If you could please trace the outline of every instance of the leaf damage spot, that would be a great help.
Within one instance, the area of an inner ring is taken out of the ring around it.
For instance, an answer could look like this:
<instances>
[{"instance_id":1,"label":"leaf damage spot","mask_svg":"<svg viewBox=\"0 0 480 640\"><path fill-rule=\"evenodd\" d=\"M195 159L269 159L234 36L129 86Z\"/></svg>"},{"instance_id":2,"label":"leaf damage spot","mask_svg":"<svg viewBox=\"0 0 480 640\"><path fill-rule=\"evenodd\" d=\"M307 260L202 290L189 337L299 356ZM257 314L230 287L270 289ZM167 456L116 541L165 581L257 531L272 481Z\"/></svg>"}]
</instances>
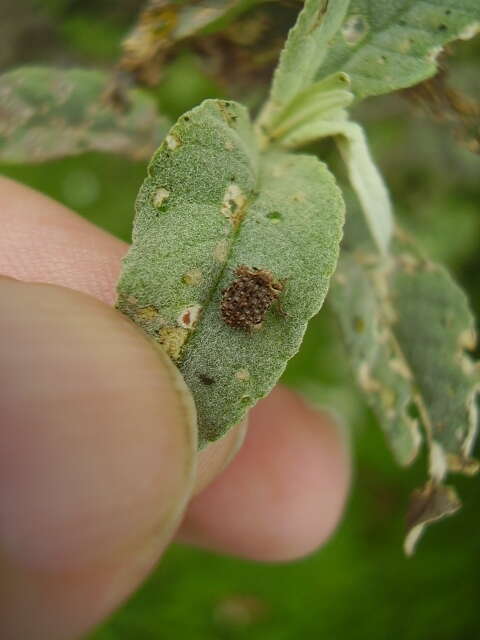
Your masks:
<instances>
[{"instance_id":1,"label":"leaf damage spot","mask_svg":"<svg viewBox=\"0 0 480 640\"><path fill-rule=\"evenodd\" d=\"M341 30L343 37L347 45L354 46L358 44L366 35L369 29L369 24L365 17L361 15L352 15L347 18L342 27Z\"/></svg>"},{"instance_id":2,"label":"leaf damage spot","mask_svg":"<svg viewBox=\"0 0 480 640\"><path fill-rule=\"evenodd\" d=\"M445 477L448 470L447 458L444 450L441 444L434 440L431 440L429 444L429 469L430 477L439 484Z\"/></svg>"},{"instance_id":3,"label":"leaf damage spot","mask_svg":"<svg viewBox=\"0 0 480 640\"><path fill-rule=\"evenodd\" d=\"M476 36L480 31L480 21L476 21L466 27L457 35L460 40L468 40Z\"/></svg>"},{"instance_id":4,"label":"leaf damage spot","mask_svg":"<svg viewBox=\"0 0 480 640\"><path fill-rule=\"evenodd\" d=\"M225 192L221 208L221 212L231 223L234 228L237 228L244 216L244 209L246 202L246 198L239 186L235 183L230 183Z\"/></svg>"},{"instance_id":5,"label":"leaf damage spot","mask_svg":"<svg viewBox=\"0 0 480 640\"><path fill-rule=\"evenodd\" d=\"M218 262L223 263L227 259L228 251L229 244L227 239L221 239L217 244L214 249L213 253L214 257Z\"/></svg>"},{"instance_id":6,"label":"leaf damage spot","mask_svg":"<svg viewBox=\"0 0 480 640\"><path fill-rule=\"evenodd\" d=\"M304 202L306 198L305 199L305 194L302 192L297 192L292 195L292 200L295 202Z\"/></svg>"},{"instance_id":7,"label":"leaf damage spot","mask_svg":"<svg viewBox=\"0 0 480 640\"><path fill-rule=\"evenodd\" d=\"M159 330L158 335L157 342L162 345L168 355L174 360L178 360L180 356L181 350L189 334L188 329L179 327L164 327Z\"/></svg>"},{"instance_id":8,"label":"leaf damage spot","mask_svg":"<svg viewBox=\"0 0 480 640\"><path fill-rule=\"evenodd\" d=\"M170 150L175 150L180 147L181 143L180 139L175 135L171 133L167 135L165 139L166 145Z\"/></svg>"},{"instance_id":9,"label":"leaf damage spot","mask_svg":"<svg viewBox=\"0 0 480 640\"><path fill-rule=\"evenodd\" d=\"M234 126L238 118L238 116L231 112L232 103L228 101L218 101L217 105L220 112L222 116L225 121L230 127Z\"/></svg>"},{"instance_id":10,"label":"leaf damage spot","mask_svg":"<svg viewBox=\"0 0 480 640\"><path fill-rule=\"evenodd\" d=\"M235 374L235 377L238 381L243 382L247 382L250 378L250 374L248 370L244 368L240 368Z\"/></svg>"},{"instance_id":11,"label":"leaf damage spot","mask_svg":"<svg viewBox=\"0 0 480 640\"><path fill-rule=\"evenodd\" d=\"M192 286L198 285L202 281L203 277L202 271L198 269L192 269L183 275L182 279L182 283Z\"/></svg>"},{"instance_id":12,"label":"leaf damage spot","mask_svg":"<svg viewBox=\"0 0 480 640\"><path fill-rule=\"evenodd\" d=\"M411 556L415 549L417 543L424 530L426 525L452 515L460 509L461 503L455 491L452 487L437 484L430 481L422 488L415 490L412 494L407 515L407 535L404 544L404 549L407 556Z\"/></svg>"},{"instance_id":13,"label":"leaf damage spot","mask_svg":"<svg viewBox=\"0 0 480 640\"><path fill-rule=\"evenodd\" d=\"M195 325L198 320L201 313L202 309L201 305L195 304L188 307L181 312L177 320L179 325L187 329L192 329Z\"/></svg>"},{"instance_id":14,"label":"leaf damage spot","mask_svg":"<svg viewBox=\"0 0 480 640\"><path fill-rule=\"evenodd\" d=\"M157 319L159 315L158 309L152 305L137 309L135 312L135 319L141 323L146 322L151 322Z\"/></svg>"},{"instance_id":15,"label":"leaf damage spot","mask_svg":"<svg viewBox=\"0 0 480 640\"><path fill-rule=\"evenodd\" d=\"M434 46L428 51L426 56L426 60L431 63L435 63L437 60L443 49L443 47L441 46Z\"/></svg>"},{"instance_id":16,"label":"leaf damage spot","mask_svg":"<svg viewBox=\"0 0 480 640\"><path fill-rule=\"evenodd\" d=\"M379 392L380 388L379 382L373 378L372 378L369 365L367 362L363 362L360 366L357 372L359 384L362 389L367 392Z\"/></svg>"},{"instance_id":17,"label":"leaf damage spot","mask_svg":"<svg viewBox=\"0 0 480 640\"><path fill-rule=\"evenodd\" d=\"M402 359L398 358L393 358L389 361L389 365L392 370L407 380L412 380L412 375L406 363Z\"/></svg>"},{"instance_id":18,"label":"leaf damage spot","mask_svg":"<svg viewBox=\"0 0 480 640\"><path fill-rule=\"evenodd\" d=\"M162 187L161 187L155 192L154 196L153 203L156 208L162 208L163 205L164 207L165 202L169 197L170 196L170 192L166 189Z\"/></svg>"}]
</instances>

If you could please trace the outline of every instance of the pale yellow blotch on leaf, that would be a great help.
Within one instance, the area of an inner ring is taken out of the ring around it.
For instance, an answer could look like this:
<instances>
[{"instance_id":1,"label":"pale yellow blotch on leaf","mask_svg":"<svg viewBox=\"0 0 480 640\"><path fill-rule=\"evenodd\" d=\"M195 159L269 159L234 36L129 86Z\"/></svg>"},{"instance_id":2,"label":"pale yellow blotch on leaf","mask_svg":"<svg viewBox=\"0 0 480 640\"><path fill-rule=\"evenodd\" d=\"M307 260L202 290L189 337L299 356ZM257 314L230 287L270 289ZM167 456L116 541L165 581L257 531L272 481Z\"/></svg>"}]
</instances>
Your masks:
<instances>
[{"instance_id":1,"label":"pale yellow blotch on leaf","mask_svg":"<svg viewBox=\"0 0 480 640\"><path fill-rule=\"evenodd\" d=\"M198 284L202 281L203 275L200 269L193 269L184 274L182 280L185 284L193 286Z\"/></svg>"},{"instance_id":2,"label":"pale yellow blotch on leaf","mask_svg":"<svg viewBox=\"0 0 480 640\"><path fill-rule=\"evenodd\" d=\"M167 147L172 150L176 149L180 146L181 142L178 137L173 134L168 134L165 139Z\"/></svg>"},{"instance_id":3,"label":"pale yellow blotch on leaf","mask_svg":"<svg viewBox=\"0 0 480 640\"><path fill-rule=\"evenodd\" d=\"M232 224L235 228L239 225L244 215L244 207L246 202L246 198L237 184L233 183L226 188L222 204L221 212Z\"/></svg>"},{"instance_id":4,"label":"pale yellow blotch on leaf","mask_svg":"<svg viewBox=\"0 0 480 640\"><path fill-rule=\"evenodd\" d=\"M238 381L243 382L248 381L250 378L250 374L248 370L244 368L241 368L243 369L239 369L235 374L235 377Z\"/></svg>"},{"instance_id":5,"label":"pale yellow blotch on leaf","mask_svg":"<svg viewBox=\"0 0 480 640\"><path fill-rule=\"evenodd\" d=\"M156 192L154 198L154 206L158 208L162 206L165 201L170 196L170 192L164 188L159 188Z\"/></svg>"},{"instance_id":6,"label":"pale yellow blotch on leaf","mask_svg":"<svg viewBox=\"0 0 480 640\"><path fill-rule=\"evenodd\" d=\"M165 327L159 330L157 342L162 345L167 354L174 360L178 360L180 356L181 350L189 334L189 329L178 327Z\"/></svg>"}]
</instances>

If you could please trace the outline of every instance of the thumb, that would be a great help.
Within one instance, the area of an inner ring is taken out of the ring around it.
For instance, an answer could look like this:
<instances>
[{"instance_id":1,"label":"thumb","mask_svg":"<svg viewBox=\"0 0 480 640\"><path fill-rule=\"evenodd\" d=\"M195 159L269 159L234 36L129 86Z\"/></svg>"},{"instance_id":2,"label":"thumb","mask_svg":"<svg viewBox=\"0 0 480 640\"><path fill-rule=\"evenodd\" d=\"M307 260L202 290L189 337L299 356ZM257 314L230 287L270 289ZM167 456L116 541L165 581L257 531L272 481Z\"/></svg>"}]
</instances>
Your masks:
<instances>
[{"instance_id":1,"label":"thumb","mask_svg":"<svg viewBox=\"0 0 480 640\"><path fill-rule=\"evenodd\" d=\"M26 284L0 277L0 636L3 640L76 638L105 616L131 592L151 568L174 533L193 486L196 444L194 408L183 381L166 357L120 314L87 295L51 285Z\"/></svg>"}]
</instances>

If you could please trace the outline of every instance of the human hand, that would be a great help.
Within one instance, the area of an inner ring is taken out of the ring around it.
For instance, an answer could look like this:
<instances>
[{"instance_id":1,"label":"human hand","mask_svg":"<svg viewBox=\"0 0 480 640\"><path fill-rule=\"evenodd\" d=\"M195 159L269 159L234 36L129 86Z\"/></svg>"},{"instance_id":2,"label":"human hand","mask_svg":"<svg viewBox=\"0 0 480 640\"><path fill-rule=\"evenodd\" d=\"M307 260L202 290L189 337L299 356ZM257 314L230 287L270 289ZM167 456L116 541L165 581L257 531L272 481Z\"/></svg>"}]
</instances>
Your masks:
<instances>
[{"instance_id":1,"label":"human hand","mask_svg":"<svg viewBox=\"0 0 480 640\"><path fill-rule=\"evenodd\" d=\"M195 437L178 373L135 326L111 307L124 244L49 199L11 181L0 178L0 273L10 277L0 279L0 633L2 640L75 639L104 618L128 596L149 573L173 537L192 544L261 561L286 561L305 555L326 540L339 520L349 483L348 446L329 418L310 409L294 393L279 387L251 411L245 442L233 461L247 427L241 425L197 455Z\"/></svg>"}]
</instances>

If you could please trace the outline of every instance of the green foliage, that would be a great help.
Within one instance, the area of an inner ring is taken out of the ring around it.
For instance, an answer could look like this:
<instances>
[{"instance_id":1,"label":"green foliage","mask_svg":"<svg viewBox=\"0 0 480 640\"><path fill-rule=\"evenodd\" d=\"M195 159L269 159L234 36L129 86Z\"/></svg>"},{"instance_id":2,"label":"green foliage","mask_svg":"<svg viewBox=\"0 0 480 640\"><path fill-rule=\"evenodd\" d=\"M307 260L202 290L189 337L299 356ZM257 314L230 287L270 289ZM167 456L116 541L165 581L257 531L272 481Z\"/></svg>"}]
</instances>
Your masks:
<instances>
[{"instance_id":1,"label":"green foliage","mask_svg":"<svg viewBox=\"0 0 480 640\"><path fill-rule=\"evenodd\" d=\"M349 356L360 388L374 410L400 464L410 464L417 455L421 441L419 425L426 435L429 449L431 480L424 489L413 494L406 549L410 554L426 523L439 519L456 511L461 505L453 490L440 485L449 471L471 474L478 470L478 464L470 458L477 428L476 398L480 380L477 368L464 351L475 347L474 322L464 294L443 268L425 259L405 236L397 232L392 257L386 260L367 247L344 252L334 279L331 301L337 315Z\"/></svg>"},{"instance_id":2,"label":"green foliage","mask_svg":"<svg viewBox=\"0 0 480 640\"><path fill-rule=\"evenodd\" d=\"M253 132L245 111L233 103L209 102L181 119L151 162L148 178L138 198L134 240L119 288L119 307L167 349L180 368L196 400L202 444L217 438L243 418L245 411L268 392L299 345L308 318L320 307L336 262L340 207L331 178L312 158L285 153L331 135L336 140L366 218L360 236L351 235L338 272L332 298L359 384L378 416L401 465L414 461L421 441L419 425L426 431L430 452L430 482L413 496L406 548L410 553L425 524L454 512L460 504L453 490L441 484L448 471L474 472L477 465L469 458L476 431L475 405L479 374L462 349L474 347L473 321L463 295L445 271L426 260L400 236L392 242L394 223L388 192L370 154L362 127L350 121L347 109L353 99L406 86L432 74L441 46L452 39L474 35L478 10L466 0L461 8L420 2L384 2L307 0L289 36L275 73L271 93ZM286 317L268 312L258 332L229 327L222 315L222 293L233 283L240 265L267 270L277 283L289 283L280 294Z\"/></svg>"},{"instance_id":3,"label":"green foliage","mask_svg":"<svg viewBox=\"0 0 480 640\"><path fill-rule=\"evenodd\" d=\"M480 25L480 6L477 0L443 0L434 2L421 0L351 0L346 18L336 36L329 44L324 63L320 70L322 77L341 69L351 77L353 91L357 99L394 91L398 89L411 86L435 74L437 70L437 59L444 45L454 40L471 38L478 32Z\"/></svg>"},{"instance_id":4,"label":"green foliage","mask_svg":"<svg viewBox=\"0 0 480 640\"><path fill-rule=\"evenodd\" d=\"M121 104L113 104L106 96L110 81L107 74L99 71L78 69L62 70L44 67L23 67L0 76L0 161L7 163L31 163L91 151L98 151L128 155L134 159L149 157L164 135L168 124L166 119L158 115L154 101L147 95L138 90L130 90L121 95Z\"/></svg>"},{"instance_id":5,"label":"green foliage","mask_svg":"<svg viewBox=\"0 0 480 640\"><path fill-rule=\"evenodd\" d=\"M282 111L303 91L312 85L327 53L329 42L338 30L348 8L349 0L337 0L333 3L326 0L306 0L304 8L301 12L295 25L290 32L273 79L270 99L262 119L263 123L267 125L274 119L275 114ZM338 66L332 73L339 70Z\"/></svg>"},{"instance_id":6,"label":"green foliage","mask_svg":"<svg viewBox=\"0 0 480 640\"><path fill-rule=\"evenodd\" d=\"M119 284L119 308L164 346L179 366L195 398L202 444L219 437L243 418L247 410L271 389L284 369L286 362L298 349L309 318L320 308L336 263L343 219L343 204L339 191L325 166L312 157L276 152L259 155L247 112L233 102L209 101L179 119L150 163L149 175L138 196L132 248L125 260L123 274ZM283 285L279 301L282 308L267 311L261 326L248 331L228 326L221 315L222 292L235 278L235 271L241 265L266 270Z\"/></svg>"},{"instance_id":7,"label":"green foliage","mask_svg":"<svg viewBox=\"0 0 480 640\"><path fill-rule=\"evenodd\" d=\"M327 304L310 323L300 351L290 362L283 380L318 405L334 406L351 432L355 471L348 508L339 530L325 549L300 562L271 566L225 557L186 547L172 548L144 587L93 636L97 640L152 640L160 638L295 640L299 638L348 638L352 640L424 640L434 634L436 640L475 638L478 632L479 548L477 536L479 484L458 475L455 480L465 506L459 514L429 531L428 542L415 557L406 562L398 547L404 531L403 510L412 487L423 483L423 457L407 472L396 468L383 445L383 439L372 414L365 410L345 370L345 360ZM457 278L468 289L473 305L480 311L478 232L479 160L458 147L441 126L428 119L414 118L407 104L398 96L363 102L355 116L367 124L369 142L390 187L402 225L410 230L434 259L447 262ZM91 154L37 165L2 166L2 172L44 192L72 207L95 223L128 239L133 199L145 172L141 162L133 166L128 159L111 155ZM192 74L200 73L191 58L171 67L169 109L174 116L213 95L205 80L205 93L199 97L183 95L188 64ZM470 43L457 47L449 63L452 83L456 84L469 67L464 90L476 91L479 48ZM69 178L85 171L95 174L99 186L97 198L90 204L81 206L77 190L84 189L84 181ZM259 618L243 612L242 599L259 599L265 611ZM333 145L326 143L314 146L329 165L336 167ZM353 207L348 206L349 223L360 218ZM95 3L95 12L106 11L107 2ZM183 92L176 103L175 85Z\"/></svg>"},{"instance_id":8,"label":"green foliage","mask_svg":"<svg viewBox=\"0 0 480 640\"><path fill-rule=\"evenodd\" d=\"M354 253L344 252L335 275L329 300L337 316L348 355L359 386L365 394L365 398L374 410L397 460L402 465L410 464L417 455L421 437L418 428L417 421L410 416L410 404L412 400L412 389L411 376L392 329L384 298L387 289L385 267L381 268L381 259L372 252Z\"/></svg>"}]
</instances>

